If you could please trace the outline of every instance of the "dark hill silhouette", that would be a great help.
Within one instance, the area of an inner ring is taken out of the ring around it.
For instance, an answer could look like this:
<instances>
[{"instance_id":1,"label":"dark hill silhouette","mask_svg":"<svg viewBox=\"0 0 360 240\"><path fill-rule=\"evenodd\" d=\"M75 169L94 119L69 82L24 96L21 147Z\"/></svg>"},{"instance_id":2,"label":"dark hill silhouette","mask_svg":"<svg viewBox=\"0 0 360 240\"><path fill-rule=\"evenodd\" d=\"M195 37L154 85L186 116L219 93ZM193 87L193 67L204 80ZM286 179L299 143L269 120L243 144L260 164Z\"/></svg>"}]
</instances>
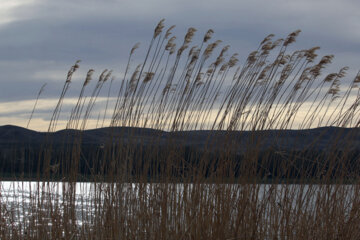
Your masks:
<instances>
[{"instance_id":1,"label":"dark hill silhouette","mask_svg":"<svg viewBox=\"0 0 360 240\"><path fill-rule=\"evenodd\" d=\"M343 148L360 150L360 128L352 128L326 127L312 129L300 130L275 130L253 131L212 131L208 130L190 131L168 132L153 129L128 127L110 127L80 131L71 129L63 130L51 133L35 131L20 127L11 125L0 126L0 149L6 145L11 144L13 148L17 145L32 144L40 144L50 140L53 144L72 143L75 137L80 137L82 143L99 145L115 142L119 139L130 141L136 141L144 144L157 143L161 145L165 144L170 140L177 144L191 146L203 146L207 143L219 148L231 142L232 147L237 147L240 152L244 151L251 145L257 148L264 149L272 148L290 150L294 150L315 149L324 150L335 147L341 149Z\"/></svg>"},{"instance_id":2,"label":"dark hill silhouette","mask_svg":"<svg viewBox=\"0 0 360 240\"><path fill-rule=\"evenodd\" d=\"M277 177L292 179L318 177L323 170L334 168L331 173L331 177L345 173L350 179L352 175L358 174L360 153L360 128L350 128L327 127L303 130L228 131L212 131L208 130L167 132L153 129L126 127L110 127L80 131L68 129L51 133L35 131L11 125L0 126L0 174L16 178L20 176L31 178L42 175L42 179L49 179L49 176L59 179L71 173L73 168L82 176L106 175L112 171L120 171L124 167L119 167L115 170L112 164L125 164L127 171L128 177L136 179L137 175L158 178L169 174L178 180L187 174L197 173L198 169L203 169L201 173L207 178L221 163L229 167L235 176L241 176L242 163L260 163L254 166L256 177L269 179ZM171 171L166 170L167 164L171 165ZM283 163L286 167L286 174L280 169L285 169Z\"/></svg>"}]
</instances>

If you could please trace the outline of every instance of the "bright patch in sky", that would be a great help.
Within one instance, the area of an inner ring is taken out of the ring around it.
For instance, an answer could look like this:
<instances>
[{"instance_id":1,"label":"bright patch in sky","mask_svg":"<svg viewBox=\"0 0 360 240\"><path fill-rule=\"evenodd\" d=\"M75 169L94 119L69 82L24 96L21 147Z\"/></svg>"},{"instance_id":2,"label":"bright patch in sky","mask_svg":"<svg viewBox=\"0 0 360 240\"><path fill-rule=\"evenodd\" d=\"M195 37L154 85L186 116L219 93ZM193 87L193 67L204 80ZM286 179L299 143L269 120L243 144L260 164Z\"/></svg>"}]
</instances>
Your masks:
<instances>
[{"instance_id":1,"label":"bright patch in sky","mask_svg":"<svg viewBox=\"0 0 360 240\"><path fill-rule=\"evenodd\" d=\"M22 18L22 16L18 14L15 13L15 10L20 7L25 7L23 6L35 3L35 0L1 0L0 3L0 26L17 20L17 19Z\"/></svg>"}]
</instances>

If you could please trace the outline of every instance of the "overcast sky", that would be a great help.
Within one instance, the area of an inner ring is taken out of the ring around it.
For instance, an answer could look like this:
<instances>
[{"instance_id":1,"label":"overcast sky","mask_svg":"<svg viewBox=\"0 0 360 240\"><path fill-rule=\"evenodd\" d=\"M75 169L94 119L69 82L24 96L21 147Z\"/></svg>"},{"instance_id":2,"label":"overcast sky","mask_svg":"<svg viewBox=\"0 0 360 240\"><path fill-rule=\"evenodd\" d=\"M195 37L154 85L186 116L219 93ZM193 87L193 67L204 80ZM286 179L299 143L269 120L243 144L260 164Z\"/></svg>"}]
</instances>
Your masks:
<instances>
[{"instance_id":1,"label":"overcast sky","mask_svg":"<svg viewBox=\"0 0 360 240\"><path fill-rule=\"evenodd\" d=\"M174 34L182 38L188 27L195 27L199 38L210 28L215 30L214 38L223 40L223 43L231 45L231 51L239 53L240 62L243 62L251 51L255 50L261 40L271 32L280 37L285 37L289 33L297 29L303 30L296 42L296 49L309 48L315 46L321 46L320 54L335 54L335 59L331 68L337 70L343 66L350 66L349 76L354 76L360 67L360 1L354 0L271 0L225 0L219 1L181 0L177 1L165 0L146 1L110 0L97 1L93 0L63 0L59 1L31 0L0 0L0 125L11 124L25 126L38 91L43 83L47 84L30 128L41 130L45 126L58 97L69 67L78 59L82 59L79 72L74 75L74 92L78 89L88 68L94 68L98 74L105 68L114 69L115 76L121 78L130 48L137 42L141 42L140 57L145 50L152 36L154 28L160 19L165 18L167 26L175 24Z\"/></svg>"}]
</instances>

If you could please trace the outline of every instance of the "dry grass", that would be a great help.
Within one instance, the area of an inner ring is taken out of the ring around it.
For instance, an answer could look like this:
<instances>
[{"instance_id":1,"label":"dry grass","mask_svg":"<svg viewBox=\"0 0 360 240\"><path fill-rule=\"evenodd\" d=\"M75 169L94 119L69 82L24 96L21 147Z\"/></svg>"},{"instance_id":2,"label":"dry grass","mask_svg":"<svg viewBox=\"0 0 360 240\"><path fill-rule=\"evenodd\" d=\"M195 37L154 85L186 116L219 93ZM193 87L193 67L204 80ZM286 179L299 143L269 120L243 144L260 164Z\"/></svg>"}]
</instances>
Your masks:
<instances>
[{"instance_id":1,"label":"dry grass","mask_svg":"<svg viewBox=\"0 0 360 240\"><path fill-rule=\"evenodd\" d=\"M161 146L161 135L152 136L151 145L143 144L146 139L137 139L132 131L125 142L121 134L109 132L109 140L90 157L83 157L82 130L69 148L64 146L61 157L53 158L52 152L60 150L49 141L42 147L39 157L37 176L38 182L30 190L29 204L23 202L25 198L18 195L13 199L0 198L0 239L237 239L358 239L360 235L360 189L358 183L358 161L351 156L352 136L333 136L334 140L323 155L311 155L311 146L298 152L276 151L276 157L261 151L261 138L256 138L257 131L275 129L285 130L294 128L305 129L327 125L358 128L360 123L358 104L360 99L359 74L352 81L344 80L346 67L323 77L322 73L334 57L330 55L317 59L316 48L288 52L289 45L293 44L300 31L293 32L284 39L273 40L274 35L267 36L238 68L238 54L228 54L229 46L220 47L221 41L210 42L214 31L209 29L199 46L191 46L196 29L190 28L178 48L170 28L164 32L164 20L156 26L144 60L132 73L130 64L139 45L132 47L110 121L110 127L129 126L169 131L176 134ZM89 99L85 101L85 89L89 84L94 71L90 68L66 128L85 130L100 92L113 72L105 70L101 73ZM193 152L177 142L176 133L181 130L224 130L223 148L214 155L213 147L219 139L210 136L200 152ZM70 69L57 105L53 113L48 131L55 132L63 101L70 85L72 76L79 66L78 60ZM236 144L231 136L233 131L250 130L250 137L240 162L237 153ZM77 189L82 161L89 173L91 189ZM42 182L41 179L56 179L60 174L63 183ZM341 152L334 146L340 143L344 145ZM60 194L54 194L60 185ZM298 184L289 184L290 179ZM106 101L106 112L110 103Z\"/></svg>"}]
</instances>

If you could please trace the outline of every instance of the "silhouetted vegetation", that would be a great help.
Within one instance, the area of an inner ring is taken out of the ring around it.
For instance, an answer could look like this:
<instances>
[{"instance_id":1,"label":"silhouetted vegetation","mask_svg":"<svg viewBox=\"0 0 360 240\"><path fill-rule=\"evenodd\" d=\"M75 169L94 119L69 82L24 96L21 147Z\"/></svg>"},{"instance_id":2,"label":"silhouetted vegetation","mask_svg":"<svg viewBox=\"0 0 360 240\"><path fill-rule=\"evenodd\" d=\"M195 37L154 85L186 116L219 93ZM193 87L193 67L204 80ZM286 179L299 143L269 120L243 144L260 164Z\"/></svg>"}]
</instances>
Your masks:
<instances>
[{"instance_id":1,"label":"silhouetted vegetation","mask_svg":"<svg viewBox=\"0 0 360 240\"><path fill-rule=\"evenodd\" d=\"M105 109L98 112L95 106L103 86L117 80L108 69L102 70L89 97L86 90L91 84L94 69L89 70L67 122L65 130L57 131L64 99L72 82L72 77L80 66L79 60L70 68L46 132L41 133L5 125L8 131L0 132L0 169L4 179L37 180L35 187L29 187L29 202L20 196L9 198L0 197L0 239L43 239L356 239L360 236L359 131L360 74L356 75L352 81L345 80L346 66L335 73L322 74L335 56L327 55L316 60L318 47L290 52L289 46L294 43L300 31L295 31L283 39L273 40L274 35L268 35L237 69L238 54L228 54L230 46L225 46L213 57L222 41L211 41L214 30L207 31L198 46L191 46L196 29L189 28L179 47L171 32L173 26L164 31L163 19L156 27L143 61L133 71L131 65L138 43L131 49L120 87L114 101L110 101L109 91ZM100 121L109 128L86 130L94 112L105 118ZM89 189L78 189L79 181L89 181ZM111 117L105 120L109 106L113 106ZM37 97L28 125L36 112L35 107L41 91Z\"/></svg>"}]
</instances>

